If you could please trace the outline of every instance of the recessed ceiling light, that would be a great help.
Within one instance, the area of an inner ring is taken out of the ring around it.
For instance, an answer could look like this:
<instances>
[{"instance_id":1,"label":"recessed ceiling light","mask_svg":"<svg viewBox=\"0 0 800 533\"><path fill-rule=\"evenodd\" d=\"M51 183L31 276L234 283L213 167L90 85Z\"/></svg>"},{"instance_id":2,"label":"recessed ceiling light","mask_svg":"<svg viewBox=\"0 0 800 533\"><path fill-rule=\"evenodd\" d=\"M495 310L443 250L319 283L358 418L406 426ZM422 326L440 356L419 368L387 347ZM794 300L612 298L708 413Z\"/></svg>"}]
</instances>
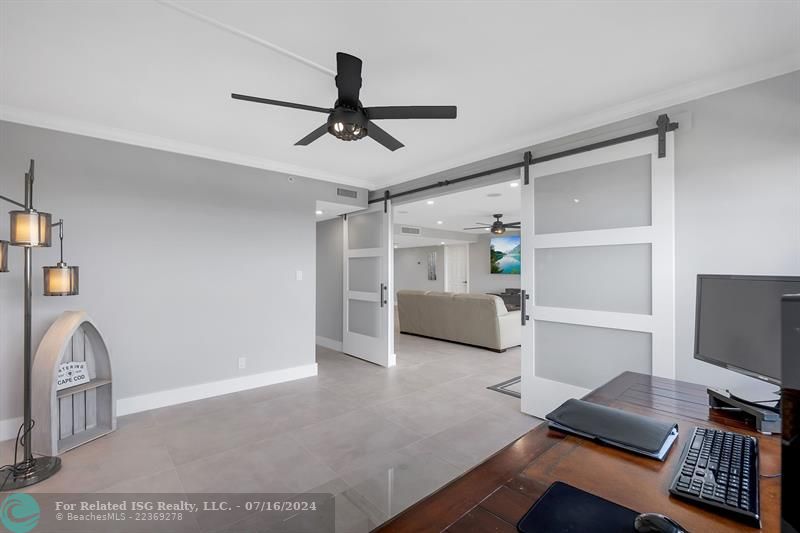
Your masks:
<instances>
[{"instance_id":1,"label":"recessed ceiling light","mask_svg":"<svg viewBox=\"0 0 800 533\"><path fill-rule=\"evenodd\" d=\"M510 182L510 187L514 188L519 186L519 182L514 181L516 182Z\"/></svg>"},{"instance_id":2,"label":"recessed ceiling light","mask_svg":"<svg viewBox=\"0 0 800 533\"><path fill-rule=\"evenodd\" d=\"M484 227L484 230L489 231L492 229L490 227L486 227L485 229Z\"/></svg>"},{"instance_id":3,"label":"recessed ceiling light","mask_svg":"<svg viewBox=\"0 0 800 533\"><path fill-rule=\"evenodd\" d=\"M445 243L446 242L442 241L441 240L440 245L445 245Z\"/></svg>"},{"instance_id":4,"label":"recessed ceiling light","mask_svg":"<svg viewBox=\"0 0 800 533\"><path fill-rule=\"evenodd\" d=\"M318 215L320 215L324 214L324 211L320 210L316 210L315 214Z\"/></svg>"},{"instance_id":5,"label":"recessed ceiling light","mask_svg":"<svg viewBox=\"0 0 800 533\"><path fill-rule=\"evenodd\" d=\"M425 203L427 203L427 205L434 205L435 202L433 200L429 200Z\"/></svg>"},{"instance_id":6,"label":"recessed ceiling light","mask_svg":"<svg viewBox=\"0 0 800 533\"><path fill-rule=\"evenodd\" d=\"M503 195L500 193L489 193L485 196L490 197L499 197Z\"/></svg>"},{"instance_id":7,"label":"recessed ceiling light","mask_svg":"<svg viewBox=\"0 0 800 533\"><path fill-rule=\"evenodd\" d=\"M575 203L579 203L580 201L580 199L578 198L573 198L573 202Z\"/></svg>"},{"instance_id":8,"label":"recessed ceiling light","mask_svg":"<svg viewBox=\"0 0 800 533\"><path fill-rule=\"evenodd\" d=\"M443 225L441 224L445 223L441 220L439 220L435 222L439 225Z\"/></svg>"}]
</instances>

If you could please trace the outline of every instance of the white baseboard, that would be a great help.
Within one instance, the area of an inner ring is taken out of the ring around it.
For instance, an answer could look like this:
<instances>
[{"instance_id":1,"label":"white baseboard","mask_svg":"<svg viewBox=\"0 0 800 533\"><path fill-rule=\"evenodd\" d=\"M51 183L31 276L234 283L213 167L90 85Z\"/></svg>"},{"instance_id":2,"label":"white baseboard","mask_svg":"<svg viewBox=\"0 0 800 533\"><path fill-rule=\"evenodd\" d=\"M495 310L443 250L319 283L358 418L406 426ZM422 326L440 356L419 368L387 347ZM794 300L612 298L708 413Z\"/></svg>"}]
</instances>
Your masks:
<instances>
[{"instance_id":1,"label":"white baseboard","mask_svg":"<svg viewBox=\"0 0 800 533\"><path fill-rule=\"evenodd\" d=\"M339 351L341 352L343 347L342 341L334 340L326 337L320 336L316 336L316 344L332 350Z\"/></svg>"},{"instance_id":2,"label":"white baseboard","mask_svg":"<svg viewBox=\"0 0 800 533\"><path fill-rule=\"evenodd\" d=\"M189 386L119 399L116 405L117 417L138 412L241 391L309 377L316 376L318 372L317 363L306 365L218 381Z\"/></svg>"},{"instance_id":3,"label":"white baseboard","mask_svg":"<svg viewBox=\"0 0 800 533\"><path fill-rule=\"evenodd\" d=\"M189 386L119 399L116 406L118 417L138 412L241 391L309 377L316 376L318 372L317 363L218 381ZM23 421L22 417L0 420L0 441L16 438L18 430Z\"/></svg>"},{"instance_id":4,"label":"white baseboard","mask_svg":"<svg viewBox=\"0 0 800 533\"><path fill-rule=\"evenodd\" d=\"M12 418L0 420L0 441L3 441L16 438L19 429L23 422L22 416L17 418Z\"/></svg>"}]
</instances>

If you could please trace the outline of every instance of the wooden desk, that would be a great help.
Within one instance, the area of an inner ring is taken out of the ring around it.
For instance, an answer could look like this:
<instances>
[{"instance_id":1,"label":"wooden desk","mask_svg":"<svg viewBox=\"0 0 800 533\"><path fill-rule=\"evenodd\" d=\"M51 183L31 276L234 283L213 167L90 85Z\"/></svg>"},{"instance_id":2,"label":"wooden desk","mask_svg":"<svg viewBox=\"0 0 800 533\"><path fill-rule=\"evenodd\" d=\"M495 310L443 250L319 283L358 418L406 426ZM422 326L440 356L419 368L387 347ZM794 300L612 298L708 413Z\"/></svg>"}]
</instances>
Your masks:
<instances>
[{"instance_id":1,"label":"wooden desk","mask_svg":"<svg viewBox=\"0 0 800 533\"><path fill-rule=\"evenodd\" d=\"M704 386L627 372L587 395L587 400L656 418L678 422L680 435L664 463L547 429L546 424L542 424L467 473L408 509L376 530L383 532L430 532L447 531L451 533L486 532L513 533L518 520L553 481L560 480L641 512L658 512L670 516L693 532L759 531L732 520L670 496L668 488L678 464L683 447L694 426L721 428L758 436L760 447L760 473L766 475L780 472L780 437L760 435L738 418L709 410ZM780 478L762 478L759 483L763 532L778 532L780 527Z\"/></svg>"}]
</instances>

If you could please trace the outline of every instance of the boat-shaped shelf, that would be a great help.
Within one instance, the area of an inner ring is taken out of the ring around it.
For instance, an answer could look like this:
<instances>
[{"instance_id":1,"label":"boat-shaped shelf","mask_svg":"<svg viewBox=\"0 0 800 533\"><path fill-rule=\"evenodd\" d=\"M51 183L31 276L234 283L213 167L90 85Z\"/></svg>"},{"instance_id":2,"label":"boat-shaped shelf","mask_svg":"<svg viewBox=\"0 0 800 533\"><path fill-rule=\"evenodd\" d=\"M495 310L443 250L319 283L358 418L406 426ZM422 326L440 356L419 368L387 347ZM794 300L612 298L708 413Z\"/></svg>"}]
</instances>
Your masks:
<instances>
[{"instance_id":1,"label":"boat-shaped shelf","mask_svg":"<svg viewBox=\"0 0 800 533\"><path fill-rule=\"evenodd\" d=\"M45 334L37 350L33 364L33 417L35 421L32 444L35 452L51 456L59 454L116 430L116 419L111 360L108 348L99 330L89 316L84 311L68 311L61 314ZM59 365L70 361L86 361L90 381L65 389L57 390L57 377Z\"/></svg>"}]
</instances>

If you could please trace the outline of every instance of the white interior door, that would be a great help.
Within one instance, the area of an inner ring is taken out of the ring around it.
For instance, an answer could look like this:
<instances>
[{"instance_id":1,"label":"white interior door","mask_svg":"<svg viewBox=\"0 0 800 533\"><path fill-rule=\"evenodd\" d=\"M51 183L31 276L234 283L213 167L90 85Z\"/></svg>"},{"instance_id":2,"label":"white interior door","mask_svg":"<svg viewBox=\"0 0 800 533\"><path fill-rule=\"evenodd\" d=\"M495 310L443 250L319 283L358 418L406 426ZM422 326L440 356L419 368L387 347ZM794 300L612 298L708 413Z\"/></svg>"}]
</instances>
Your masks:
<instances>
[{"instance_id":1,"label":"white interior door","mask_svg":"<svg viewBox=\"0 0 800 533\"><path fill-rule=\"evenodd\" d=\"M375 204L364 211L348 214L344 222L343 313L343 352L385 367L395 366L394 339L394 292L393 285L391 204L384 212L384 202Z\"/></svg>"},{"instance_id":2,"label":"white interior door","mask_svg":"<svg viewBox=\"0 0 800 533\"><path fill-rule=\"evenodd\" d=\"M530 297L526 301L529 320L522 328L522 411L541 418L569 398L580 397L626 370L675 378L674 328L675 263L674 252L674 135L667 132L666 157L659 158L656 135L532 166L530 183L522 187L522 287Z\"/></svg>"},{"instance_id":3,"label":"white interior door","mask_svg":"<svg viewBox=\"0 0 800 533\"><path fill-rule=\"evenodd\" d=\"M445 291L456 293L469 293L469 245L447 245L445 248L445 268L446 282Z\"/></svg>"}]
</instances>

